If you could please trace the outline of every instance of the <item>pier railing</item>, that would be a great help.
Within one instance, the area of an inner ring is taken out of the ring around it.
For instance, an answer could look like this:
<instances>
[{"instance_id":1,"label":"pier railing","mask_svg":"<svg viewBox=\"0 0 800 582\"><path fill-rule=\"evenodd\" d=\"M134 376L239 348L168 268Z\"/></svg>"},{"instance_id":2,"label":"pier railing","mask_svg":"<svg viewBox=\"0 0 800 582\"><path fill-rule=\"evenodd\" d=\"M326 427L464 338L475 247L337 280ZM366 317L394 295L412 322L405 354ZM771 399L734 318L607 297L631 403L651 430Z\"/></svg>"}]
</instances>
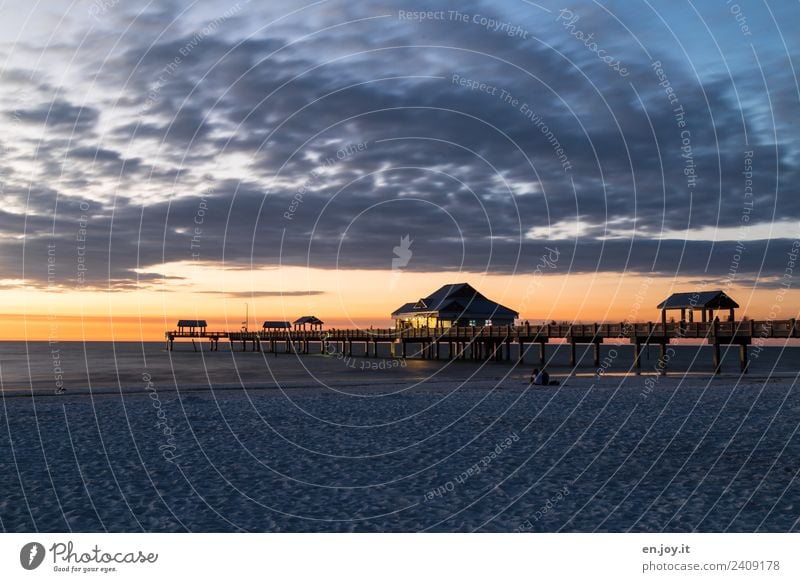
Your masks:
<instances>
[{"instance_id":1,"label":"pier railing","mask_svg":"<svg viewBox=\"0 0 800 582\"><path fill-rule=\"evenodd\" d=\"M800 327L795 319L776 321L693 322L645 323L553 324L506 326L467 326L443 328L417 328L397 329L391 328L270 331L169 331L165 333L166 339L189 338L203 338L215 340L226 338L232 341L325 341L411 341L416 339L428 341L458 341L479 338L518 341L536 341L546 339L572 339L584 342L591 338L597 340L611 338L641 340L685 339L724 338L800 338Z\"/></svg>"},{"instance_id":2,"label":"pier railing","mask_svg":"<svg viewBox=\"0 0 800 582\"><path fill-rule=\"evenodd\" d=\"M539 325L393 329L389 328L274 331L270 330L229 332L225 331L166 331L167 349L172 350L175 339L190 338L196 351L196 339L209 339L211 351L218 350L220 339L227 339L231 344L240 343L244 352L250 343L253 351L261 351L310 354L312 342L320 345L318 353L327 352L328 346L348 355L353 355L353 344L363 343L363 357L377 357L379 343L390 344L391 354L395 358L395 347L399 348L403 359L410 345L417 344L419 357L439 359L441 346L445 343L447 358L470 359L511 359L512 344L517 344L517 358L521 362L528 347L537 343L540 364L545 365L545 345L552 339L562 340L569 345L569 364L575 367L577 360L577 344L592 344L593 366L600 366L600 348L604 340L629 340L634 350L634 367L640 371L642 345L658 344L660 348L660 373L666 373L666 346L674 340L687 339L704 340L713 346L712 355L713 368L718 373L721 368L721 345L738 344L740 368L743 373L748 369L748 345L759 340L800 338L800 329L795 319L776 321L733 321L646 323L545 324Z\"/></svg>"}]
</instances>

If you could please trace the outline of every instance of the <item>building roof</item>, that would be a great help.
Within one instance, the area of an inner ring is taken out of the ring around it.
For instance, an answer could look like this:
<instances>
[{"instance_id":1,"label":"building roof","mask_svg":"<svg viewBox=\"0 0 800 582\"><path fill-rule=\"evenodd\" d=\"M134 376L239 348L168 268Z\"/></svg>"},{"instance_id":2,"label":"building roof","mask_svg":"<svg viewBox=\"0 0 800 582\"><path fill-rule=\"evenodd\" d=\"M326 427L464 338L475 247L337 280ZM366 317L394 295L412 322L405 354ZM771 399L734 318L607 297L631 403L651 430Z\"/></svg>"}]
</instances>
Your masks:
<instances>
[{"instance_id":1,"label":"building roof","mask_svg":"<svg viewBox=\"0 0 800 582\"><path fill-rule=\"evenodd\" d=\"M515 311L488 299L467 283L446 284L430 295L415 302L406 303L392 313L392 317L429 314L441 316L462 317L466 319L515 319L519 314Z\"/></svg>"},{"instance_id":2,"label":"building roof","mask_svg":"<svg viewBox=\"0 0 800 582\"><path fill-rule=\"evenodd\" d=\"M207 324L205 320L179 320L177 323L177 327L207 327Z\"/></svg>"},{"instance_id":3,"label":"building roof","mask_svg":"<svg viewBox=\"0 0 800 582\"><path fill-rule=\"evenodd\" d=\"M721 290L709 291L679 293L675 293L660 303L657 308L662 310L669 309L701 309L705 308L722 309L739 308L738 304Z\"/></svg>"},{"instance_id":4,"label":"building roof","mask_svg":"<svg viewBox=\"0 0 800 582\"><path fill-rule=\"evenodd\" d=\"M292 322L295 324L302 324L321 325L325 323L314 316L303 316Z\"/></svg>"},{"instance_id":5,"label":"building roof","mask_svg":"<svg viewBox=\"0 0 800 582\"><path fill-rule=\"evenodd\" d=\"M291 323L286 321L272 321L268 320L263 323L262 327L266 329L268 328L275 329L287 329L291 328Z\"/></svg>"}]
</instances>

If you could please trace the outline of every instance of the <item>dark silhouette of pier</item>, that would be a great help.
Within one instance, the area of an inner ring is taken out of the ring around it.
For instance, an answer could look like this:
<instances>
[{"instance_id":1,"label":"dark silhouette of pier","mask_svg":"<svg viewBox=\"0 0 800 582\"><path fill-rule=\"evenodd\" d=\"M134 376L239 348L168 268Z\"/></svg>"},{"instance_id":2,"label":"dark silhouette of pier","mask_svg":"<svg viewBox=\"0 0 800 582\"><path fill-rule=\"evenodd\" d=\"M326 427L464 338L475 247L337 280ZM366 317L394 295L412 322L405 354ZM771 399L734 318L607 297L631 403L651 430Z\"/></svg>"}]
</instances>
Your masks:
<instances>
[{"instance_id":1,"label":"dark silhouette of pier","mask_svg":"<svg viewBox=\"0 0 800 582\"><path fill-rule=\"evenodd\" d=\"M600 346L604 343L629 341L634 351L634 368L640 372L642 346L658 345L660 350L661 373L666 373L667 345L683 339L703 340L712 347L713 368L719 374L721 362L721 346L738 345L741 372L746 372L748 365L748 345L762 340L800 338L800 330L795 319L776 321L722 321L716 320L700 322L674 322L517 325L513 326L476 326L368 329L289 330L263 329L259 331L208 331L207 327L180 328L165 333L167 349L172 350L176 340L191 339L193 344L197 341L209 341L210 351L218 351L220 339L230 342L232 347L240 345L242 351L301 354L320 353L340 353L353 356L353 344L363 346L362 357L378 357L378 345L386 344L392 357L407 358L511 361L513 345L519 362L531 348L537 349L540 363L544 364L546 346L552 339L568 344L570 365L575 367L577 346L592 345L594 367L600 366Z\"/></svg>"}]
</instances>

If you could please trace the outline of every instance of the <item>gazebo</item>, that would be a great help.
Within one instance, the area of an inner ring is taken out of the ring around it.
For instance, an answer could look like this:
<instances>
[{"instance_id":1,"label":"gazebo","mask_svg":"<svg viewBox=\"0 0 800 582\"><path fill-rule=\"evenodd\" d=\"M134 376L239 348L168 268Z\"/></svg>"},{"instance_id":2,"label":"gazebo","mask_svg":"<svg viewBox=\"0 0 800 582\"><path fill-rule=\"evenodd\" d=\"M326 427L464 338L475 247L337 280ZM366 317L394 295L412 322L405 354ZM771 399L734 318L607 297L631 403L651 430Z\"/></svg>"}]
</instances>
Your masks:
<instances>
[{"instance_id":1,"label":"gazebo","mask_svg":"<svg viewBox=\"0 0 800 582\"><path fill-rule=\"evenodd\" d=\"M293 322L294 328L296 330L300 330L305 331L307 327L312 331L320 331L325 323L319 319L315 316L304 316L299 318Z\"/></svg>"},{"instance_id":2,"label":"gazebo","mask_svg":"<svg viewBox=\"0 0 800 582\"><path fill-rule=\"evenodd\" d=\"M177 323L177 327L179 332L186 332L188 327L188 333L194 333L197 328L200 332L204 332L207 327L207 322L204 320L179 320Z\"/></svg>"},{"instance_id":3,"label":"gazebo","mask_svg":"<svg viewBox=\"0 0 800 582\"><path fill-rule=\"evenodd\" d=\"M291 330L291 323L286 321L272 321L268 320L263 322L262 328L266 331L272 331Z\"/></svg>"},{"instance_id":4,"label":"gazebo","mask_svg":"<svg viewBox=\"0 0 800 582\"><path fill-rule=\"evenodd\" d=\"M694 312L700 310L702 322L709 322L714 320L714 311L729 310L728 321L734 321L735 311L740 306L736 302L721 290L715 291L704 291L681 293L675 293L660 303L657 307L662 311L662 323L666 324L666 311L671 310L681 310L681 321L686 321L687 310L689 317L688 322L694 322Z\"/></svg>"}]
</instances>

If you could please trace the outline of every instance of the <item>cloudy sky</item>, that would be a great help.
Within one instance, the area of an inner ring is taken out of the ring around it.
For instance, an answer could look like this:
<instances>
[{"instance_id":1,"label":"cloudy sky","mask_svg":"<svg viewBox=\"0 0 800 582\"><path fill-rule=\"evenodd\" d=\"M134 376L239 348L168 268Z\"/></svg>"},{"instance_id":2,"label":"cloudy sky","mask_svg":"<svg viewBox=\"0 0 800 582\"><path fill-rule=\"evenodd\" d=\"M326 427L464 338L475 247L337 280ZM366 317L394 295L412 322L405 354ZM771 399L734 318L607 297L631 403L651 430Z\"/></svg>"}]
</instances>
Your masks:
<instances>
[{"instance_id":1,"label":"cloudy sky","mask_svg":"<svg viewBox=\"0 0 800 582\"><path fill-rule=\"evenodd\" d=\"M0 285L5 337L100 337L111 324L117 337L155 337L178 317L200 317L237 327L247 301L254 319L291 317L312 312L337 325L387 324L391 310L448 282L467 281L531 319L653 319L654 305L673 290L725 288L754 317L768 317L784 282L790 288L778 318L796 317L800 299L791 270L792 243L800 237L800 84L798 77L800 6L797 2L709 1L462 2L457 13L445 2L138 2L109 0L37 3L0 0ZM645 297L641 310L630 310L636 296Z\"/></svg>"}]
</instances>

